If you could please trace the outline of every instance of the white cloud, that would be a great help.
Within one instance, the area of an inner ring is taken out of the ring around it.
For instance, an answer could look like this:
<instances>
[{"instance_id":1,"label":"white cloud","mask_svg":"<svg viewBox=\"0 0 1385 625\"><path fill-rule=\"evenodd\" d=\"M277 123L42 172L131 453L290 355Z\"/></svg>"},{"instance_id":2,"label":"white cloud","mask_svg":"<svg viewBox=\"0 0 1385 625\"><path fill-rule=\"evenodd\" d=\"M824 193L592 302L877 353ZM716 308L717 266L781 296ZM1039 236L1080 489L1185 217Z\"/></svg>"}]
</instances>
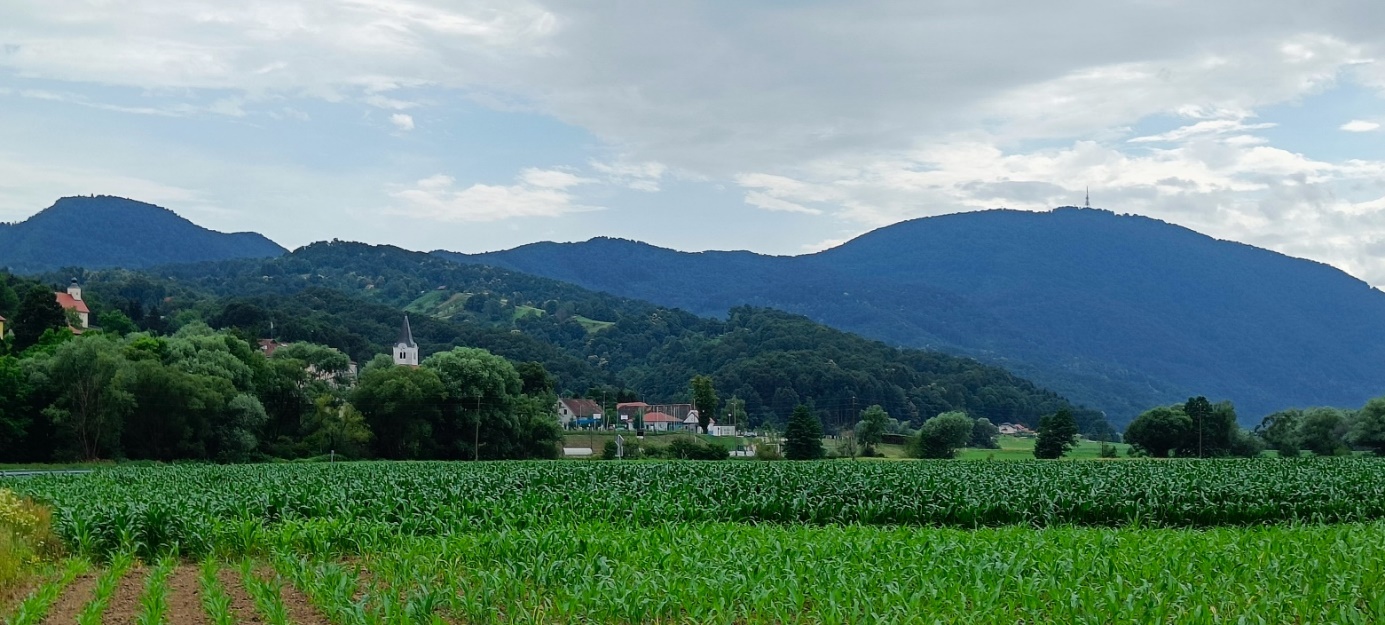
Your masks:
<instances>
[{"instance_id":1,"label":"white cloud","mask_svg":"<svg viewBox=\"0 0 1385 625\"><path fill-rule=\"evenodd\" d=\"M623 160L617 160L613 162L602 162L593 160L589 162L590 167L596 172L604 175L609 182L635 190L649 192L656 192L660 190L660 182L669 169L661 163L655 162L630 162Z\"/></svg>"},{"instance_id":2,"label":"white cloud","mask_svg":"<svg viewBox=\"0 0 1385 625\"><path fill-rule=\"evenodd\" d=\"M1342 125L1339 130L1356 133L1369 132L1377 130L1382 126L1376 122L1360 120L1353 120Z\"/></svg>"},{"instance_id":3,"label":"white cloud","mask_svg":"<svg viewBox=\"0 0 1385 625\"><path fill-rule=\"evenodd\" d=\"M523 217L555 217L574 212L599 210L599 207L578 205L576 197L567 189L591 182L566 171L527 169L518 176L516 184L506 186L479 184L456 190L454 177L439 174L418 181L410 187L394 191L390 195L404 203L394 212L418 218L446 222L491 222Z\"/></svg>"},{"instance_id":4,"label":"white cloud","mask_svg":"<svg viewBox=\"0 0 1385 625\"><path fill-rule=\"evenodd\" d=\"M401 113L391 114L390 120L392 124L402 131L410 131L414 129L415 125L413 117L410 115Z\"/></svg>"}]
</instances>

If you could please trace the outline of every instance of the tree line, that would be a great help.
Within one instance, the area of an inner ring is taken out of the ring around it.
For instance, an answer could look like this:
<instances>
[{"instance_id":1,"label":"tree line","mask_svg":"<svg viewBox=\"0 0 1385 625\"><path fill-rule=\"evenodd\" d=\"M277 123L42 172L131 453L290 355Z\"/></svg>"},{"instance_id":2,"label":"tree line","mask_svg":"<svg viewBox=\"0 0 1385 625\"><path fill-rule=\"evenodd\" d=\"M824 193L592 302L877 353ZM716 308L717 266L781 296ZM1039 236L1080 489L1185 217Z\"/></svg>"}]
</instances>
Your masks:
<instances>
[{"instance_id":1,"label":"tree line","mask_svg":"<svg viewBox=\"0 0 1385 625\"><path fill-rule=\"evenodd\" d=\"M515 364L480 348L461 347L429 355L418 367L396 367L386 354L371 360L352 382L350 358L338 349L304 342L281 346L270 356L235 333L192 321L166 337L145 331L93 330L75 337L50 288L8 280L0 283L0 310L14 310L14 335L0 343L0 455L11 461L34 462L99 459L241 461L335 455L347 458L468 459L555 458L562 434L553 413L552 377L537 363ZM5 292L16 284L32 289L17 303Z\"/></svg>"}]
</instances>

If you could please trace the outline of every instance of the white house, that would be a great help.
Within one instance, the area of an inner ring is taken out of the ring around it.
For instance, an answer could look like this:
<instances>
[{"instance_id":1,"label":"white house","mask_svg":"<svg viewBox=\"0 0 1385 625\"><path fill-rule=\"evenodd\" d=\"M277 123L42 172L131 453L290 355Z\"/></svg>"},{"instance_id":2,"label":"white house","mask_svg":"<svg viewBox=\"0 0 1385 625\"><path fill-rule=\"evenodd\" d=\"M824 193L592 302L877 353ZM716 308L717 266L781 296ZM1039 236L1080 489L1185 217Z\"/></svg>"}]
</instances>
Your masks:
<instances>
[{"instance_id":1,"label":"white house","mask_svg":"<svg viewBox=\"0 0 1385 625\"><path fill-rule=\"evenodd\" d=\"M646 430L661 432L665 432L672 431L681 426L683 422L673 416L660 412L648 412L643 417L643 422Z\"/></svg>"},{"instance_id":2,"label":"white house","mask_svg":"<svg viewBox=\"0 0 1385 625\"><path fill-rule=\"evenodd\" d=\"M565 428L570 426L575 421L601 417L602 411L601 406L591 399L565 398L558 401L556 409L560 422ZM577 425L584 425L582 422Z\"/></svg>"}]
</instances>

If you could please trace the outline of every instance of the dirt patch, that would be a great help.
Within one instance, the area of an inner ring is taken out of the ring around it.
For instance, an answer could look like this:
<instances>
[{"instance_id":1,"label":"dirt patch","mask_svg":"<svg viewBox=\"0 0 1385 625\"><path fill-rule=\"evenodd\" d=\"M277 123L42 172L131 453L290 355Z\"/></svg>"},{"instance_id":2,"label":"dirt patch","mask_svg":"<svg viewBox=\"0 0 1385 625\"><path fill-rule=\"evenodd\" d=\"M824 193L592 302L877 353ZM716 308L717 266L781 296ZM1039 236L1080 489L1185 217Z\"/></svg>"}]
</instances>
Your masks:
<instances>
[{"instance_id":1,"label":"dirt patch","mask_svg":"<svg viewBox=\"0 0 1385 625\"><path fill-rule=\"evenodd\" d=\"M26 579L0 591L0 614L12 614L21 602L39 588L43 583L52 578L41 575L31 575Z\"/></svg>"},{"instance_id":2,"label":"dirt patch","mask_svg":"<svg viewBox=\"0 0 1385 625\"><path fill-rule=\"evenodd\" d=\"M103 625L134 625L141 610L140 598L143 593L147 569L140 567L131 567L120 580L104 612L102 621Z\"/></svg>"},{"instance_id":3,"label":"dirt patch","mask_svg":"<svg viewBox=\"0 0 1385 625\"><path fill-rule=\"evenodd\" d=\"M89 572L81 575L70 583L50 608L40 625L66 625L76 622L77 617L85 606L94 598L96 582L98 576L94 573Z\"/></svg>"},{"instance_id":4,"label":"dirt patch","mask_svg":"<svg viewBox=\"0 0 1385 625\"><path fill-rule=\"evenodd\" d=\"M238 572L228 568L222 568L218 570L217 577L224 592L230 597L230 608L235 622L245 625L265 623L263 619L257 610L253 600L248 593Z\"/></svg>"},{"instance_id":5,"label":"dirt patch","mask_svg":"<svg viewBox=\"0 0 1385 625\"><path fill-rule=\"evenodd\" d=\"M256 572L257 576L272 583L277 582L281 598L290 622L296 625L330 625L330 621L316 608L304 594L291 584L276 576L271 569L263 568Z\"/></svg>"},{"instance_id":6,"label":"dirt patch","mask_svg":"<svg viewBox=\"0 0 1385 625\"><path fill-rule=\"evenodd\" d=\"M209 625L210 621L202 602L203 594L199 581L198 568L184 565L176 567L169 579L167 603L168 609L165 622L180 625Z\"/></svg>"}]
</instances>

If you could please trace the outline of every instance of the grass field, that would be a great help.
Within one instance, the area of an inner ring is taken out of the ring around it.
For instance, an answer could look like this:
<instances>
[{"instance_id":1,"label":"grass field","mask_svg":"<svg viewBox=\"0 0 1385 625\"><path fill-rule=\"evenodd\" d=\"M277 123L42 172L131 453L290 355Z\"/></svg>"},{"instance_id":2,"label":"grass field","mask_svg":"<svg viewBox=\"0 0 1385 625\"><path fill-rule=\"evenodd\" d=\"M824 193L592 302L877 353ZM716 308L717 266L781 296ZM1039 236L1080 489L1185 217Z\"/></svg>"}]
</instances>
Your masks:
<instances>
[{"instance_id":1,"label":"grass field","mask_svg":"<svg viewBox=\"0 0 1385 625\"><path fill-rule=\"evenodd\" d=\"M1385 461L1368 458L1087 462L631 462L363 463L98 469L94 474L7 480L3 485L53 506L53 528L68 546L68 559L53 561L43 582L7 608L8 623L574 623L1377 623L1385 619Z\"/></svg>"}]
</instances>

